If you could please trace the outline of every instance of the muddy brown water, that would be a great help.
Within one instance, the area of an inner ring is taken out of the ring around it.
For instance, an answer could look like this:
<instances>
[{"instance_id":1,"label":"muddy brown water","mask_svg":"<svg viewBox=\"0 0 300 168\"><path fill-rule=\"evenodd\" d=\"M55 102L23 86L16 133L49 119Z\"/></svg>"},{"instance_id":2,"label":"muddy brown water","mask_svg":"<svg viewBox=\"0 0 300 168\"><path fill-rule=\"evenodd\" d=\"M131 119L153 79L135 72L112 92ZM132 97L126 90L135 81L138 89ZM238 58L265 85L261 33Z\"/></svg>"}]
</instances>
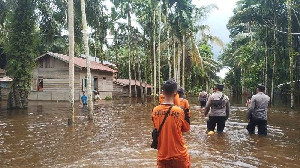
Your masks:
<instances>
[{"instance_id":1,"label":"muddy brown water","mask_svg":"<svg viewBox=\"0 0 300 168\"><path fill-rule=\"evenodd\" d=\"M0 167L131 167L156 167L156 151L150 148L152 126L151 115L152 103L140 104L134 100L122 99L124 100L102 101L96 108L93 122L88 122L77 104L75 111L75 119L76 123L72 126L67 126L68 102L30 102L28 110L20 110L6 111L4 102L1 102L0 110ZM183 135L191 157L192 167L300 167L300 111L294 111L284 108L270 108L269 113L269 119L268 136L262 138L257 135L249 136L245 128L247 124L245 118L246 108L241 105L232 105L230 118L226 124L225 133L221 135L207 136L205 132L206 128L206 121L196 101L191 99L191 131Z\"/></svg>"}]
</instances>

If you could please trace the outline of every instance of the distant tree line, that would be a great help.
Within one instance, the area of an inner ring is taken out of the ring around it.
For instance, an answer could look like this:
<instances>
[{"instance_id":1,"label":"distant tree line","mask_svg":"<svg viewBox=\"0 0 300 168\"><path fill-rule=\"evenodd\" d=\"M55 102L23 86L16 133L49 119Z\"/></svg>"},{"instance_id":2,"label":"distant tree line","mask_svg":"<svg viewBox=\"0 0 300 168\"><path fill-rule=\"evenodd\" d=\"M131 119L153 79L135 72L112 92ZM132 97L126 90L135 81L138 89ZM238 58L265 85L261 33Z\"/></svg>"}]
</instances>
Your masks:
<instances>
[{"instance_id":1,"label":"distant tree line","mask_svg":"<svg viewBox=\"0 0 300 168\"><path fill-rule=\"evenodd\" d=\"M283 84L288 84L291 103L291 107L294 107L294 102L299 101L300 77L299 65L300 55L300 5L298 1L286 0L241 0L237 2L237 6L234 10L234 14L231 18L227 26L230 32L230 36L232 40L226 47L223 55L219 58L225 66L231 67L225 80L227 85L230 86L235 94L241 94L249 91L253 91L258 83L266 84L267 92L271 97L272 102L274 103L274 90L278 90L278 85Z\"/></svg>"}]
</instances>

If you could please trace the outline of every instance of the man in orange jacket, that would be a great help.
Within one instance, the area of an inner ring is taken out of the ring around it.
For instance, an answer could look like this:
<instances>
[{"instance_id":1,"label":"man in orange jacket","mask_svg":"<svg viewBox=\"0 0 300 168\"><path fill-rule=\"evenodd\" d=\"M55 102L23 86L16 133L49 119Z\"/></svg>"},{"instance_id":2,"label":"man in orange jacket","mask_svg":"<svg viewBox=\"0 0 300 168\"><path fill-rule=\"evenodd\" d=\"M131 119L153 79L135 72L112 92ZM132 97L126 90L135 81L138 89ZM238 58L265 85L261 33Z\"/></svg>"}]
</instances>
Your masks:
<instances>
[{"instance_id":1,"label":"man in orange jacket","mask_svg":"<svg viewBox=\"0 0 300 168\"><path fill-rule=\"evenodd\" d=\"M179 96L179 94L175 94L174 99L174 105L180 106L181 104ZM163 104L164 103L164 99L166 97L162 94L160 94L159 99L159 104Z\"/></svg>"},{"instance_id":2,"label":"man in orange jacket","mask_svg":"<svg viewBox=\"0 0 300 168\"><path fill-rule=\"evenodd\" d=\"M180 105L179 106L187 113L188 113L189 118L190 116L190 106L188 100L184 98L184 90L183 88L179 88L177 91L177 92L179 96Z\"/></svg>"},{"instance_id":3,"label":"man in orange jacket","mask_svg":"<svg viewBox=\"0 0 300 168\"><path fill-rule=\"evenodd\" d=\"M190 162L190 157L187 151L187 147L183 140L182 132L186 132L190 130L190 126L187 120L183 109L175 105L174 104L174 98L176 94L177 90L177 83L172 79L166 81L163 86L164 102L153 109L152 114L152 119L154 127L158 130L163 121L166 114L167 114L166 120L159 133L158 139L158 143L157 150L158 148L157 157L157 162L158 168L190 168L191 163ZM167 112L171 105L172 107L168 116Z\"/></svg>"}]
</instances>

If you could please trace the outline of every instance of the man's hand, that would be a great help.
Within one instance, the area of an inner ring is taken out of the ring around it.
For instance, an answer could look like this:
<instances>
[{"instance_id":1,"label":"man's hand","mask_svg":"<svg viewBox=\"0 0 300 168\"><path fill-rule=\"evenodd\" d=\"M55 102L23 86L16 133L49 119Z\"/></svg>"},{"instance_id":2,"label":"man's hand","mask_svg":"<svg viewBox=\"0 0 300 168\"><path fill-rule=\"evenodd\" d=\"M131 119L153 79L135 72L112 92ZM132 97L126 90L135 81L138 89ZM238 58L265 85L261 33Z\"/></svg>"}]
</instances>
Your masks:
<instances>
[{"instance_id":1,"label":"man's hand","mask_svg":"<svg viewBox=\"0 0 300 168\"><path fill-rule=\"evenodd\" d=\"M185 116L185 120L190 124L190 118L188 114L189 113L189 109L185 109L184 112Z\"/></svg>"}]
</instances>

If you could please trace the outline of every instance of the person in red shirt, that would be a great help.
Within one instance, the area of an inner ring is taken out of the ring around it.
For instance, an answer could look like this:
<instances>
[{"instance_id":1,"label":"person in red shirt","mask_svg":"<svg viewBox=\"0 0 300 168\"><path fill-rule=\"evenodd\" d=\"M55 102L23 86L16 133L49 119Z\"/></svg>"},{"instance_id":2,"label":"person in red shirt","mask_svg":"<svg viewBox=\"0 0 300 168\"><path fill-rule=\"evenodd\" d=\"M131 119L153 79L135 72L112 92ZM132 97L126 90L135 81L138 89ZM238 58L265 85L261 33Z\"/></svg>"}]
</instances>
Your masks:
<instances>
[{"instance_id":1,"label":"person in red shirt","mask_svg":"<svg viewBox=\"0 0 300 168\"><path fill-rule=\"evenodd\" d=\"M177 84L172 78L164 83L163 88L164 102L153 109L152 114L152 119L154 127L158 130L170 106L172 106L169 115L167 115L165 122L161 129L159 133L158 140L157 164L158 168L190 168L191 164L189 155L187 150L187 146L185 144L183 139L182 132L188 132L190 129L190 125L186 118L185 114L182 108L174 105L174 98L177 92Z\"/></svg>"}]
</instances>

